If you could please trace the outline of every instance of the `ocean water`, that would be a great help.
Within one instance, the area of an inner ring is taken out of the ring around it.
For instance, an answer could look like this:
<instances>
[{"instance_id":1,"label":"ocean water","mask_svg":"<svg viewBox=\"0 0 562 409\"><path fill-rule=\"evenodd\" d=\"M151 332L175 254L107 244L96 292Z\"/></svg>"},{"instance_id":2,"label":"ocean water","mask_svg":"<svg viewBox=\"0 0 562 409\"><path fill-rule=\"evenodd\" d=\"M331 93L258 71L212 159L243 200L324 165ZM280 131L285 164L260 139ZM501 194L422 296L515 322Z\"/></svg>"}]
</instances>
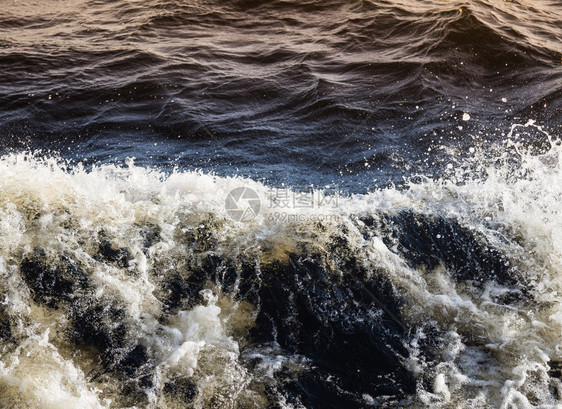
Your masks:
<instances>
[{"instance_id":1,"label":"ocean water","mask_svg":"<svg viewBox=\"0 0 562 409\"><path fill-rule=\"evenodd\" d=\"M0 407L7 408L551 408L562 407L562 6L559 1L295 1L79 0L31 1L0 0Z\"/></svg>"}]
</instances>

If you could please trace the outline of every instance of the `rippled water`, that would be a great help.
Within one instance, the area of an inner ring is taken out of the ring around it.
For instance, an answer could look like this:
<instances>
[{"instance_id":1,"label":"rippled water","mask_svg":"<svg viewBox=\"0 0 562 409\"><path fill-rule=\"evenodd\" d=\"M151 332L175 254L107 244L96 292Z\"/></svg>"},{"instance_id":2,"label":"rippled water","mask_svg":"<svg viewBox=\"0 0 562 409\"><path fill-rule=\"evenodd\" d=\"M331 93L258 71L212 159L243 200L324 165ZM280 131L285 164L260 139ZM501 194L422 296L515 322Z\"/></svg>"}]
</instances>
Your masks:
<instances>
[{"instance_id":1,"label":"rippled water","mask_svg":"<svg viewBox=\"0 0 562 409\"><path fill-rule=\"evenodd\" d=\"M544 125L556 127L560 125L560 10L558 2L392 2L282 1L270 2L100 1L4 2L1 13L1 130L5 146L58 148L63 155L97 164L135 155L142 163L205 169L229 175L236 173L270 180L274 183L309 184L337 183L355 191L402 178L405 165L423 161L416 169L426 173L428 168L423 156L427 149L448 146L466 148L473 143L468 134L494 139L511 125L514 117L540 119ZM473 121L464 124L462 113L469 113Z\"/></svg>"},{"instance_id":2,"label":"rippled water","mask_svg":"<svg viewBox=\"0 0 562 409\"><path fill-rule=\"evenodd\" d=\"M562 122L562 6L556 1L403 2L399 1L84 1L3 1L0 8L0 406L8 408L181 408L558 407L562 398L561 210L560 129Z\"/></svg>"}]
</instances>

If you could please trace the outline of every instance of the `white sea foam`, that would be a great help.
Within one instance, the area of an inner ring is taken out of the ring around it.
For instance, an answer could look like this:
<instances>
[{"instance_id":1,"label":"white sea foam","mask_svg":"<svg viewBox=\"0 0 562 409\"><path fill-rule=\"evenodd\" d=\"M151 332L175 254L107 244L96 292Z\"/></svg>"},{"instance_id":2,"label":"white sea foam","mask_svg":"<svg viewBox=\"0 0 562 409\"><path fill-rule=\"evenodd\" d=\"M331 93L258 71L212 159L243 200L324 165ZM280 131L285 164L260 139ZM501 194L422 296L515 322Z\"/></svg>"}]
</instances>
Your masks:
<instances>
[{"instance_id":1,"label":"white sea foam","mask_svg":"<svg viewBox=\"0 0 562 409\"><path fill-rule=\"evenodd\" d=\"M551 146L544 153L527 152L514 137L496 161L468 160L446 179L412 183L405 189L386 188L364 195L338 198L338 206L284 209L292 218L273 217L279 209L265 205L272 190L261 183L237 177L223 178L196 172L174 172L169 175L129 163L128 168L105 165L86 170L79 166L69 169L57 159L15 153L0 158L0 261L2 304L10 318L16 344L4 346L0 360L0 386L4 407L115 407L116 390L85 375L89 364L85 356L71 353L64 334L65 317L31 302L29 293L17 272L17 259L39 247L50 256L69 254L88 270L98 296L109 295L126 307L133 333L157 357L156 389L179 374L193 379L201 393L194 405L202 407L213 397L217 401L253 402L254 408L266 405L258 390L250 386L256 374L268 379L292 358L285 357L274 348L246 353L246 358L260 358L262 362L252 374L241 362L240 344L254 317L252 309L223 297L217 288L204 289L201 304L179 312L164 323L158 321L163 307L155 295L154 269L162 277L179 268L174 262L189 258L194 251L182 241L183 235L209 230L218 243L212 250L218 254L284 258L298 241L319 250L345 226L348 244L370 270L383 271L406 301L402 311L407 324L421 328L423 322L435 321L444 335L436 352L439 361L430 363L419 348L426 334L420 328L409 342L409 368L420 377L432 378L429 391L419 384L418 404L436 407L555 407L561 388L560 381L547 375L553 360L562 360L562 302L562 200L561 148L548 136ZM480 293L455 280L443 265L431 271L414 269L377 234L366 238L359 230L358 216L394 213L404 210L456 219L464 226L482 235L505 256L529 291L530 302L509 306L493 302L506 288L490 281ZM243 223L232 219L225 208L227 194L240 185L253 189L262 198L260 213ZM126 268L97 262L92 255L93 237L102 230L117 246L126 247L132 258ZM143 227L157 226L159 241L147 249L143 249ZM165 399L155 389L150 405L165 408ZM318 214L338 217L318 221ZM515 154L517 164L506 160ZM532 122L518 127L537 127Z\"/></svg>"}]
</instances>

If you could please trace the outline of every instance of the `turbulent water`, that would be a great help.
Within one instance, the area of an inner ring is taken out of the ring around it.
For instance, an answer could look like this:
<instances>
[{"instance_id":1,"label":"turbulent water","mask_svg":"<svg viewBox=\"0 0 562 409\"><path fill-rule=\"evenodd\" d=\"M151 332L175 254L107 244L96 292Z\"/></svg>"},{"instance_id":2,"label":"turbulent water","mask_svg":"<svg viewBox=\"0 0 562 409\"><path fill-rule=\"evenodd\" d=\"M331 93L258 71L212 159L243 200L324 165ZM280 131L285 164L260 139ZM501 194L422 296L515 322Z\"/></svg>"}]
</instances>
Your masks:
<instances>
[{"instance_id":1,"label":"turbulent water","mask_svg":"<svg viewBox=\"0 0 562 409\"><path fill-rule=\"evenodd\" d=\"M562 408L562 19L559 0L446 2L290 0L276 1L98 0L0 1L0 407L5 408L427 408Z\"/></svg>"}]
</instances>

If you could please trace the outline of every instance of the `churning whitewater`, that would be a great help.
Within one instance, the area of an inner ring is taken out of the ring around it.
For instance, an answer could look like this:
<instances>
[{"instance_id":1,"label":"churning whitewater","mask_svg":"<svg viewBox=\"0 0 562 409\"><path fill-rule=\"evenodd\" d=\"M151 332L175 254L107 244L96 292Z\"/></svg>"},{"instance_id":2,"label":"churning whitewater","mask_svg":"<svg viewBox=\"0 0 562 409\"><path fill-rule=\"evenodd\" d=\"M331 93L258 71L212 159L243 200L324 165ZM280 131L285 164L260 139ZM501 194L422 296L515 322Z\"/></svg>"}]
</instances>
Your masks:
<instances>
[{"instance_id":1,"label":"churning whitewater","mask_svg":"<svg viewBox=\"0 0 562 409\"><path fill-rule=\"evenodd\" d=\"M288 211L284 219L266 204L272 188L249 179L183 171L164 173L129 162L127 166L102 165L87 169L55 158L22 153L5 154L0 160L0 406L8 408L196 408L427 407L508 408L555 407L561 396L562 266L562 147L532 122L514 126L496 155L475 151L471 159L451 163L447 176L438 180L418 178L400 189L389 187L361 195L331 198L329 206ZM224 205L229 193L240 186L254 190L262 200L259 212L249 220L233 221ZM546 140L540 149L517 140L517 129L532 128ZM318 189L314 194L329 199L333 192Z\"/></svg>"}]
</instances>

